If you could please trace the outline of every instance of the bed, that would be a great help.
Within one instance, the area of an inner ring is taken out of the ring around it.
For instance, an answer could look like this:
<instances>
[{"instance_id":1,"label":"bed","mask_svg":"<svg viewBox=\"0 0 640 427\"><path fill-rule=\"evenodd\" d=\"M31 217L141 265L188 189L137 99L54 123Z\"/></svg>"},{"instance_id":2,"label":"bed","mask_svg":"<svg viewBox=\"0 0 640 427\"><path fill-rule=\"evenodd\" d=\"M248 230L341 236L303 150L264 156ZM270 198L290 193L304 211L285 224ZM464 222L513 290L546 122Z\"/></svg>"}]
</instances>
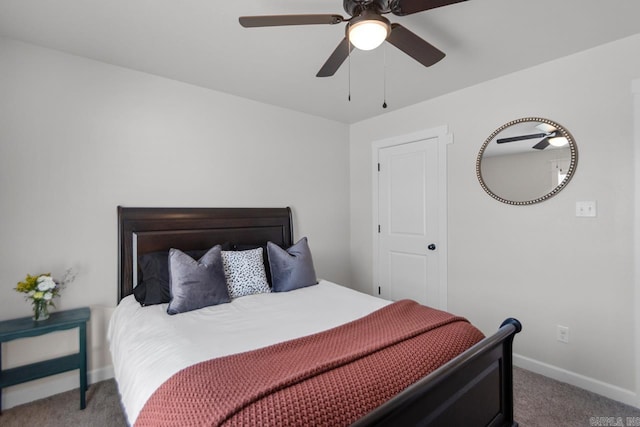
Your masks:
<instances>
[{"instance_id":1,"label":"bed","mask_svg":"<svg viewBox=\"0 0 640 427\"><path fill-rule=\"evenodd\" d=\"M261 293L237 298L225 303L169 317L166 303L142 307L132 296L140 271L138 261L142 256L175 248L190 251L231 243L234 249L264 246L268 241L287 249L295 243L290 208L140 208L118 207L119 286L117 307L109 326L109 339L116 380L129 423L133 425L187 425L183 412L194 413L187 423L194 425L237 425L258 424L287 425L331 425L518 426L513 417L512 374L512 340L522 327L516 319L507 319L491 337L466 336L475 329L465 319L443 312L427 309L409 301L390 302L320 279L318 284L286 292ZM390 344L371 338L367 328L382 329L400 314L410 316L397 323L401 333L412 338ZM433 336L447 329L447 334L457 334L450 348L441 348ZM230 415L212 414L208 407L243 407ZM252 381L279 363L283 364L270 380ZM252 392L251 400L226 401L245 388ZM177 405L178 396L188 396L189 410ZM283 352L308 350L303 359ZM419 324L426 318L439 324L428 328ZM194 396L200 389L215 396ZM394 381L406 375L407 384ZM367 348L367 355L352 342ZM404 368L396 372L396 363Z\"/></svg>"}]
</instances>

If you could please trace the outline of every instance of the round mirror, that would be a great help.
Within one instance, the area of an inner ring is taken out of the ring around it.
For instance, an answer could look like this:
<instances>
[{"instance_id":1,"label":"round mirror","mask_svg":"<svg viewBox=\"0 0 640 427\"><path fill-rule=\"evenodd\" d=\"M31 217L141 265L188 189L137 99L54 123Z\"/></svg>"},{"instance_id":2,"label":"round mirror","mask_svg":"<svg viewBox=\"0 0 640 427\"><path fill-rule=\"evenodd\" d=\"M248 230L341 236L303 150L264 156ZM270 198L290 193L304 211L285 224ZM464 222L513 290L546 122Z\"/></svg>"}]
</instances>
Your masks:
<instances>
[{"instance_id":1,"label":"round mirror","mask_svg":"<svg viewBox=\"0 0 640 427\"><path fill-rule=\"evenodd\" d=\"M552 197L569 183L577 166L577 149L574 139L566 129L557 123L544 118L522 118L507 123L494 131L485 141L478 155L476 165L476 173L482 187L490 196L504 203L515 205L525 205L537 203Z\"/></svg>"}]
</instances>

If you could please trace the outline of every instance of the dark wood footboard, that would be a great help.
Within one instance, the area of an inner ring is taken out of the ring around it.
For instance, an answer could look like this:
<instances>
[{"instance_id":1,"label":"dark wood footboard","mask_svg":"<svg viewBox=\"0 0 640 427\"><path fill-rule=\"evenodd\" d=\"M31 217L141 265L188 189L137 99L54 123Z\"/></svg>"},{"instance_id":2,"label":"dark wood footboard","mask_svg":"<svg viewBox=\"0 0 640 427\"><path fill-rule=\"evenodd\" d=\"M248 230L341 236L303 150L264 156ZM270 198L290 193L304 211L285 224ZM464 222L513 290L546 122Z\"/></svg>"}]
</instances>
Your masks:
<instances>
[{"instance_id":1,"label":"dark wood footboard","mask_svg":"<svg viewBox=\"0 0 640 427\"><path fill-rule=\"evenodd\" d=\"M517 426L513 416L513 396L512 345L515 334L521 331L522 327L518 320L510 318L503 322L499 330L406 389L395 397L354 423L351 427L378 426L468 426L472 427L489 426Z\"/></svg>"}]
</instances>

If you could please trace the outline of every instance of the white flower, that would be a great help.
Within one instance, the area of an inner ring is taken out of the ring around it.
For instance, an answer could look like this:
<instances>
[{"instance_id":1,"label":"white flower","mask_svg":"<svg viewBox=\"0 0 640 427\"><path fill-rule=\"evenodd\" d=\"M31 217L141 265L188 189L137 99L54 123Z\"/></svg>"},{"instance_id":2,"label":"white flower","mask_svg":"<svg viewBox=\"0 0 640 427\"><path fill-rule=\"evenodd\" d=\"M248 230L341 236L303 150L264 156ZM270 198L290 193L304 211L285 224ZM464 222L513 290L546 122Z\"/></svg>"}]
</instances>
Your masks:
<instances>
[{"instance_id":1,"label":"white flower","mask_svg":"<svg viewBox=\"0 0 640 427\"><path fill-rule=\"evenodd\" d=\"M45 292L53 289L57 286L53 279L49 276L40 276L37 280L38 284L37 289L40 291Z\"/></svg>"},{"instance_id":2,"label":"white flower","mask_svg":"<svg viewBox=\"0 0 640 427\"><path fill-rule=\"evenodd\" d=\"M47 300L47 301L52 299L53 295L51 292L46 292L44 295L44 299Z\"/></svg>"},{"instance_id":3,"label":"white flower","mask_svg":"<svg viewBox=\"0 0 640 427\"><path fill-rule=\"evenodd\" d=\"M35 290L30 290L32 291L29 291L27 295L30 297L31 297L35 294Z\"/></svg>"}]
</instances>

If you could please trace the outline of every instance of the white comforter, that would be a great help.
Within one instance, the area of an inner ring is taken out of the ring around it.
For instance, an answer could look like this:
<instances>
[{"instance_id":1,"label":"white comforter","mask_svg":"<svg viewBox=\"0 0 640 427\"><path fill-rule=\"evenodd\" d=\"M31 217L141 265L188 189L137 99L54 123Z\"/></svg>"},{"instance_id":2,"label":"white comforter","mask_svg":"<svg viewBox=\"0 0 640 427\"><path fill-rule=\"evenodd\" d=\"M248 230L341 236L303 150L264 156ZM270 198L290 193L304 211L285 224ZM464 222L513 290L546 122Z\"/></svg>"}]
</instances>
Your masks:
<instances>
[{"instance_id":1,"label":"white comforter","mask_svg":"<svg viewBox=\"0 0 640 427\"><path fill-rule=\"evenodd\" d=\"M167 304L143 307L131 296L124 298L117 307L111 319L108 334L116 379L129 423L133 424L148 398L168 378L185 367L213 358L251 350L329 329L364 316L386 305L390 302L374 297L322 280L318 285L289 292L252 295L238 298L228 303L171 316L166 313Z\"/></svg>"}]
</instances>

